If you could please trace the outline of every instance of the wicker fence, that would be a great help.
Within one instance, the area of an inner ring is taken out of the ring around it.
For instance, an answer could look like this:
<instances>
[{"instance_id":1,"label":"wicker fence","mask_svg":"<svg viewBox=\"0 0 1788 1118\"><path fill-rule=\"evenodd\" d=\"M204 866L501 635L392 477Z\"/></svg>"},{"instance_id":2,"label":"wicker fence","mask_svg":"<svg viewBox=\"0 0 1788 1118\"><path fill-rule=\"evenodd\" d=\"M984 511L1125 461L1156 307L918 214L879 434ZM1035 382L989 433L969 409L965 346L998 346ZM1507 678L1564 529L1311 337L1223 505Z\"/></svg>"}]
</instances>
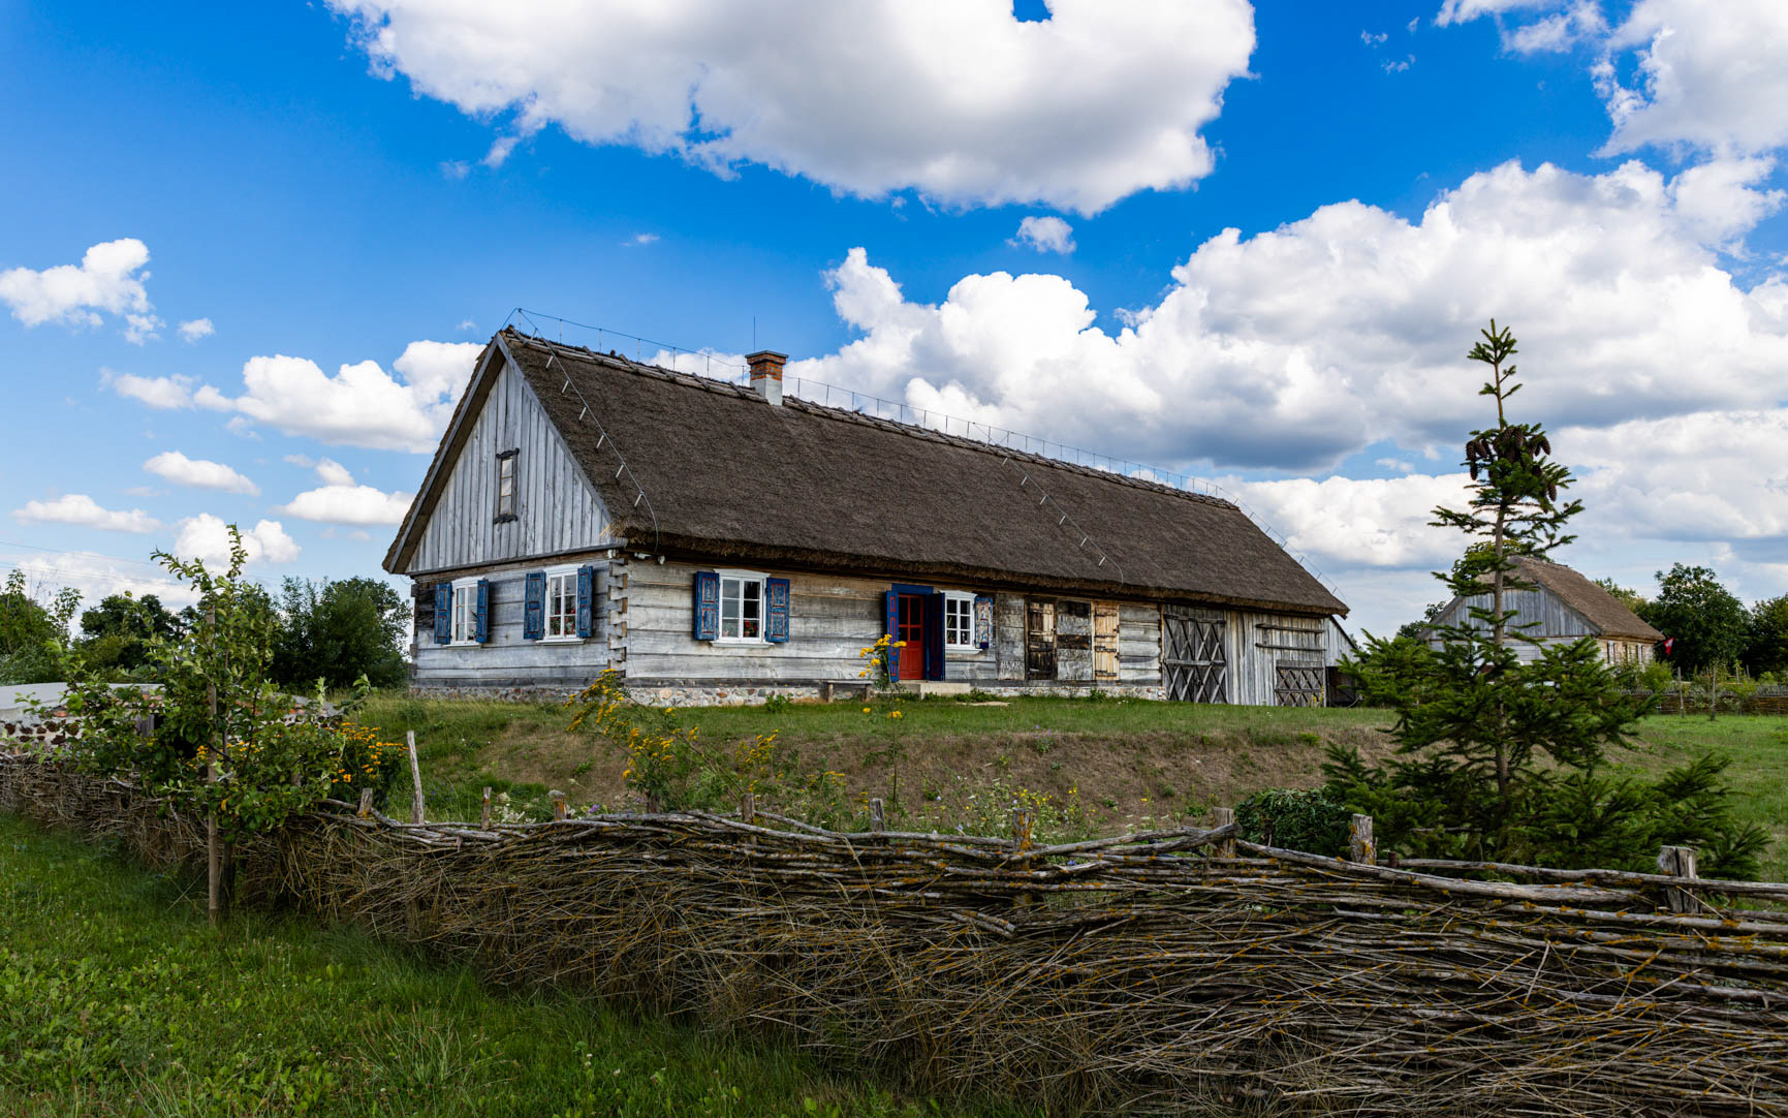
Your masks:
<instances>
[{"instance_id":1,"label":"wicker fence","mask_svg":"<svg viewBox=\"0 0 1788 1118\"><path fill-rule=\"evenodd\" d=\"M1037 848L1001 839L897 833L835 834L762 813L603 816L527 825L404 824L341 804L239 851L238 896L291 904L468 962L497 982L544 983L689 1015L717 1028L771 1034L929 1092L982 1092L1043 1103L1054 1111L1189 1110L1234 1103L1258 1112L1378 1114L1788 1115L1788 884L1716 883L1690 877L1437 863L1395 869L1238 843L1231 825ZM124 846L152 864L181 861L202 853L202 828L119 784L23 758L0 758L0 807Z\"/></svg>"}]
</instances>

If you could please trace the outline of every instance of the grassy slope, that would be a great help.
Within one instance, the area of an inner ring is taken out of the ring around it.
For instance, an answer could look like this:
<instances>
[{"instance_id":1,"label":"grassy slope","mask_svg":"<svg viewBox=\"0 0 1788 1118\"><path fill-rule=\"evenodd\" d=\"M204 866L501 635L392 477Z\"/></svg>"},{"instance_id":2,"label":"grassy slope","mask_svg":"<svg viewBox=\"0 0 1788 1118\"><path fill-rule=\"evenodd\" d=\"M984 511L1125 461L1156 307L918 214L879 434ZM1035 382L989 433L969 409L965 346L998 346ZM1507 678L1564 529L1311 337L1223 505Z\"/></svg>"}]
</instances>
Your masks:
<instances>
[{"instance_id":1,"label":"grassy slope","mask_svg":"<svg viewBox=\"0 0 1788 1118\"><path fill-rule=\"evenodd\" d=\"M1280 709L1118 701L1022 699L995 707L936 700L895 704L905 717L892 723L883 704L866 714L860 704L799 704L779 713L756 707L700 708L680 714L711 743L727 743L774 731L810 765L842 773L852 797L879 796L901 805L894 817L915 825L975 825L970 795L985 803L996 783L1007 790L1022 788L1077 802L1091 829L1107 832L1202 812L1268 786L1317 785L1325 742L1357 744L1369 758L1386 750L1381 711ZM623 755L588 733L569 734L567 711L551 706L382 697L367 710L365 719L396 739L407 729L417 732L431 817L476 814L476 790L485 783L525 800L539 797L548 787L564 790L575 805L623 803ZM398 789L398 804L408 805L408 790Z\"/></svg>"},{"instance_id":2,"label":"grassy slope","mask_svg":"<svg viewBox=\"0 0 1788 1118\"><path fill-rule=\"evenodd\" d=\"M467 970L437 968L347 930L320 930L305 922L242 914L216 933L204 921L201 883L196 899L177 882L105 859L95 851L0 815L0 1113L21 1118L55 1115L276 1115L361 1116L610 1115L909 1115L944 1113L820 1076L792 1053L726 1043L663 1023L643 1022L562 995L508 996L483 990Z\"/></svg>"},{"instance_id":3,"label":"grassy slope","mask_svg":"<svg viewBox=\"0 0 1788 1118\"><path fill-rule=\"evenodd\" d=\"M1306 710L1157 703L1027 699L997 707L938 701L904 703L896 738L881 706L867 715L858 704L799 705L778 714L756 707L704 708L683 713L711 741L732 741L775 730L811 763L842 772L853 794L889 796L898 789L908 822L923 825L977 824L968 796L978 790L1027 788L1067 800L1074 791L1092 829L1105 831L1198 813L1213 805L1230 804L1265 786L1317 786L1326 742L1357 745L1368 759L1388 753L1390 713L1382 710ZM418 733L432 817L476 815L476 789L485 783L538 803L548 787L564 789L576 804L620 805L622 757L592 736L566 733L567 712L552 706L422 700L388 695L375 700L367 719L394 736L409 728ZM1788 879L1788 718L1761 716L1720 718L1659 715L1642 722L1639 748L1621 754L1622 762L1651 772L1682 763L1704 749L1716 749L1734 757L1729 772L1741 814L1767 827L1779 841L1765 865L1766 877ZM883 760L894 744L905 757Z\"/></svg>"}]
</instances>

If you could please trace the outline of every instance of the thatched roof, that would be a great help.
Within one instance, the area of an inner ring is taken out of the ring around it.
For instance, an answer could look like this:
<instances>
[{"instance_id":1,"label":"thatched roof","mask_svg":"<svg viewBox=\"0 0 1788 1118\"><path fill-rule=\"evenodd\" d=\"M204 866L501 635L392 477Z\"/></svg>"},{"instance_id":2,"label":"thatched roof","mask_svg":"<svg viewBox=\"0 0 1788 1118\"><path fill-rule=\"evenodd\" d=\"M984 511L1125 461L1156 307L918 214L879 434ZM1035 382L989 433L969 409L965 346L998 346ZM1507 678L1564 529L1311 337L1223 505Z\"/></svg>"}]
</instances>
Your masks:
<instances>
[{"instance_id":1,"label":"thatched roof","mask_svg":"<svg viewBox=\"0 0 1788 1118\"><path fill-rule=\"evenodd\" d=\"M635 550L663 554L1006 586L1254 606L1314 614L1344 614L1347 608L1231 502L788 397L773 407L750 388L673 372L505 331L494 339L529 383ZM387 563L400 559L405 537L421 524L407 524ZM618 477L619 452L630 472ZM582 414L586 401L598 422Z\"/></svg>"},{"instance_id":2,"label":"thatched roof","mask_svg":"<svg viewBox=\"0 0 1788 1118\"><path fill-rule=\"evenodd\" d=\"M1655 642L1664 640L1664 635L1641 619L1609 591L1567 566L1529 557L1517 557L1518 578L1535 583L1549 591L1593 626L1603 638L1638 640Z\"/></svg>"}]
</instances>

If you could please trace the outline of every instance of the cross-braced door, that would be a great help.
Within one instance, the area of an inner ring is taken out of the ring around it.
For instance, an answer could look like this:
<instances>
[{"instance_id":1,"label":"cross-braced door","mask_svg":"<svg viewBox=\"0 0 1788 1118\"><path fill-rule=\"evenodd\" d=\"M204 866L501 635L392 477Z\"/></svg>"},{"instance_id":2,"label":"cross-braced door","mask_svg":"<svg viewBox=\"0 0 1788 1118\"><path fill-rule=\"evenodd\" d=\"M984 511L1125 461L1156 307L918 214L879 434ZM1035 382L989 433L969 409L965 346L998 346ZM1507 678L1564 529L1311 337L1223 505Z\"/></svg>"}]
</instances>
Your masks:
<instances>
[{"instance_id":1,"label":"cross-braced door","mask_svg":"<svg viewBox=\"0 0 1788 1118\"><path fill-rule=\"evenodd\" d=\"M1226 659L1224 651L1225 620L1220 612L1168 606L1163 611L1164 677L1168 699L1178 701L1216 703L1226 703Z\"/></svg>"},{"instance_id":2,"label":"cross-braced door","mask_svg":"<svg viewBox=\"0 0 1788 1118\"><path fill-rule=\"evenodd\" d=\"M1276 666L1277 677L1275 690L1276 704L1282 706L1319 707L1324 705L1326 678L1326 668L1321 664L1313 665L1298 663L1279 662Z\"/></svg>"}]
</instances>

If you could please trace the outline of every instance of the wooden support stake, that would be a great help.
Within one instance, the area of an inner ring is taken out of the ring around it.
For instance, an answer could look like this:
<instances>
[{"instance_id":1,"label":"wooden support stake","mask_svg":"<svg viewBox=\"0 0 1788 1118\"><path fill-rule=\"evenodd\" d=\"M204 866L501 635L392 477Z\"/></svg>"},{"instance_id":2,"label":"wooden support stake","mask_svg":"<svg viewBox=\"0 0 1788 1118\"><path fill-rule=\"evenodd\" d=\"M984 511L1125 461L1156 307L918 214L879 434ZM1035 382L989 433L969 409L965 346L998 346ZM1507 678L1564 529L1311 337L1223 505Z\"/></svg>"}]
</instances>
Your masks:
<instances>
[{"instance_id":1,"label":"wooden support stake","mask_svg":"<svg viewBox=\"0 0 1788 1118\"><path fill-rule=\"evenodd\" d=\"M1657 859L1658 873L1672 876L1693 878L1698 876L1696 851L1691 846L1662 846ZM1666 887L1664 894L1665 903L1672 913L1692 913L1700 910L1701 905L1697 897L1688 890L1676 887Z\"/></svg>"},{"instance_id":2,"label":"wooden support stake","mask_svg":"<svg viewBox=\"0 0 1788 1118\"><path fill-rule=\"evenodd\" d=\"M870 822L870 831L879 833L885 830L884 804L882 798L871 798L868 803Z\"/></svg>"},{"instance_id":3,"label":"wooden support stake","mask_svg":"<svg viewBox=\"0 0 1788 1118\"><path fill-rule=\"evenodd\" d=\"M567 811L566 794L558 790L553 790L548 793L553 805L553 819L558 822L567 818Z\"/></svg>"},{"instance_id":4,"label":"wooden support stake","mask_svg":"<svg viewBox=\"0 0 1788 1118\"><path fill-rule=\"evenodd\" d=\"M406 731L406 740L412 772L413 784L413 798L411 814L411 822L415 824L425 823L425 806L419 760L414 731Z\"/></svg>"},{"instance_id":5,"label":"wooden support stake","mask_svg":"<svg viewBox=\"0 0 1788 1118\"><path fill-rule=\"evenodd\" d=\"M1213 830L1235 823L1235 812L1233 808L1223 807L1213 807L1212 812ZM1237 853L1236 842L1231 838L1217 841L1213 849L1213 856L1219 858L1235 858Z\"/></svg>"},{"instance_id":6,"label":"wooden support stake","mask_svg":"<svg viewBox=\"0 0 1788 1118\"><path fill-rule=\"evenodd\" d=\"M1376 848L1373 830L1373 819L1370 815L1353 814L1350 821L1348 861L1368 865L1376 865Z\"/></svg>"},{"instance_id":7,"label":"wooden support stake","mask_svg":"<svg viewBox=\"0 0 1788 1118\"><path fill-rule=\"evenodd\" d=\"M743 823L752 824L755 818L755 797L753 791L745 791L741 797L740 817Z\"/></svg>"},{"instance_id":8,"label":"wooden support stake","mask_svg":"<svg viewBox=\"0 0 1788 1118\"><path fill-rule=\"evenodd\" d=\"M489 831L491 823L492 801L492 794L490 786L484 786L482 790L481 803L481 829Z\"/></svg>"},{"instance_id":9,"label":"wooden support stake","mask_svg":"<svg viewBox=\"0 0 1788 1118\"><path fill-rule=\"evenodd\" d=\"M1034 814L1029 808L1015 807L1012 813L1012 829L1014 842L1018 851L1022 853L1033 846L1033 836Z\"/></svg>"},{"instance_id":10,"label":"wooden support stake","mask_svg":"<svg viewBox=\"0 0 1788 1118\"><path fill-rule=\"evenodd\" d=\"M358 812L358 817L362 819L371 818L373 811L373 805L374 789L364 787L361 791Z\"/></svg>"}]
</instances>

